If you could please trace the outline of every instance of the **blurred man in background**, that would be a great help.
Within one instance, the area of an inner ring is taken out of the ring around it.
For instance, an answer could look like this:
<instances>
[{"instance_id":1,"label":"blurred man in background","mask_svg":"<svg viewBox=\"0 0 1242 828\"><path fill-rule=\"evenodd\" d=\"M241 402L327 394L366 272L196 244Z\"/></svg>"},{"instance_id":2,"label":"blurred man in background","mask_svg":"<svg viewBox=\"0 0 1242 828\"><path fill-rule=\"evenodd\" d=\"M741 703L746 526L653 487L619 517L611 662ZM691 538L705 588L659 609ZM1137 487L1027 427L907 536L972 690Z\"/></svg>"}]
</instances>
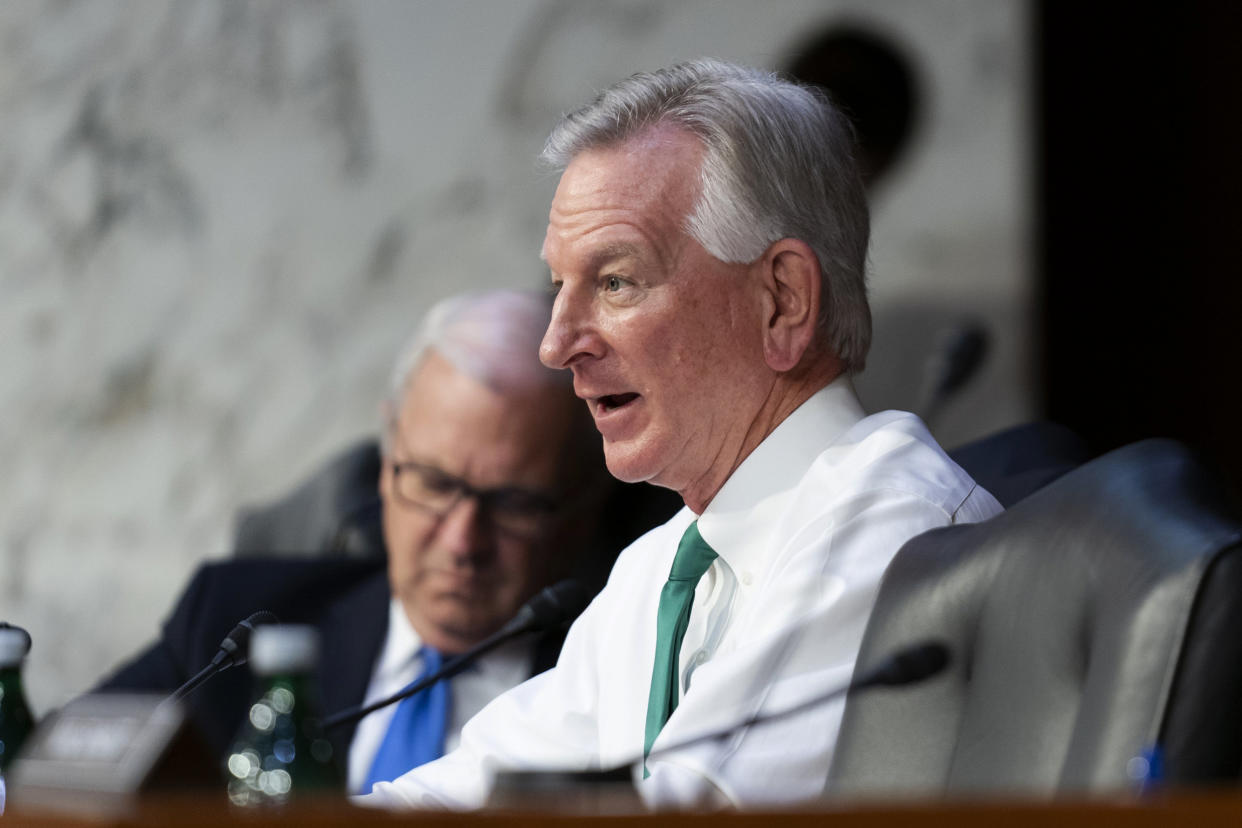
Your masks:
<instances>
[{"instance_id":1,"label":"blurred man in background","mask_svg":"<svg viewBox=\"0 0 1242 828\"><path fill-rule=\"evenodd\" d=\"M385 558L250 557L203 566L177 604L158 641L102 684L102 691L172 691L205 665L234 624L259 609L273 612L284 622L314 623L321 633L320 692L325 713L387 696L498 630L537 590L582 568L583 559L608 552L592 545L612 543L597 518L610 485L590 422L572 392L567 374L540 365L536 350L550 317L550 302L544 294L499 291L450 298L432 308L397 361L384 411L378 490ZM403 705L390 706L329 734L352 791L365 790L457 745L459 727L492 698L554 663L563 632L534 641L520 640L487 655L471 669L416 696L424 713L399 712ZM246 670L231 670L189 695L190 715L215 753L223 757L253 698ZM322 515L297 513L317 498L300 496L283 505L277 525L321 521ZM251 530L245 551L263 552ZM335 529L331 546L345 535Z\"/></svg>"}]
</instances>

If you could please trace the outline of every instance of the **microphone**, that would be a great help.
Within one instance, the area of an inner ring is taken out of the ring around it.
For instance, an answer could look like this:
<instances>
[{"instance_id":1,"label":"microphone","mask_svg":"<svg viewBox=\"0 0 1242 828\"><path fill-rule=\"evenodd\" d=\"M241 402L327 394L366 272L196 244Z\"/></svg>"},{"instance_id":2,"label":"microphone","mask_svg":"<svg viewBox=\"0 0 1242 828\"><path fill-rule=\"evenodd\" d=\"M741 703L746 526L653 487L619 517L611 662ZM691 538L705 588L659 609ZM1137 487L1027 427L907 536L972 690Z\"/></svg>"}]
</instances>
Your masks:
<instances>
[{"instance_id":1,"label":"microphone","mask_svg":"<svg viewBox=\"0 0 1242 828\"><path fill-rule=\"evenodd\" d=\"M8 622L0 621L0 629L13 630L22 636L24 640L24 653L28 653L32 645L32 638L30 634L25 628L12 624Z\"/></svg>"},{"instance_id":2,"label":"microphone","mask_svg":"<svg viewBox=\"0 0 1242 828\"><path fill-rule=\"evenodd\" d=\"M976 322L966 321L943 336L925 367L924 390L915 411L929 424L936 420L945 402L951 397L974 376L984 361L989 349L989 337L986 329Z\"/></svg>"},{"instance_id":3,"label":"microphone","mask_svg":"<svg viewBox=\"0 0 1242 828\"><path fill-rule=\"evenodd\" d=\"M244 665L248 659L248 647L250 638L256 626L264 624L275 624L280 622L273 613L266 611L257 611L238 623L222 641L217 652L207 666L180 687L169 697L168 701L179 701L211 677L229 668Z\"/></svg>"},{"instance_id":4,"label":"microphone","mask_svg":"<svg viewBox=\"0 0 1242 828\"><path fill-rule=\"evenodd\" d=\"M514 638L527 633L545 631L572 620L586 607L590 597L585 588L575 581L565 580L544 589L533 597L499 630L470 649L448 661L437 671L408 685L397 693L364 706L351 707L323 718L320 724L326 729L357 721L375 711L412 695L441 680L449 678L463 671L478 658Z\"/></svg>"},{"instance_id":5,"label":"microphone","mask_svg":"<svg viewBox=\"0 0 1242 828\"><path fill-rule=\"evenodd\" d=\"M979 324L967 323L951 333L945 342L943 361L936 386L936 395L942 398L954 393L970 379L981 364L987 353L989 342L986 330Z\"/></svg>"},{"instance_id":6,"label":"microphone","mask_svg":"<svg viewBox=\"0 0 1242 828\"><path fill-rule=\"evenodd\" d=\"M259 610L237 624L221 643L218 651L211 661L211 666L218 667L218 672L231 667L244 665L248 659L248 647L250 638L256 626L264 624L278 624L279 620L273 613Z\"/></svg>"},{"instance_id":7,"label":"microphone","mask_svg":"<svg viewBox=\"0 0 1242 828\"><path fill-rule=\"evenodd\" d=\"M736 724L696 735L652 751L647 759L724 736L752 725L781 719L852 692L880 686L895 687L917 683L933 677L945 669L951 661L950 649L944 643L936 640L926 640L902 648L891 654L877 665L843 685L829 689L791 707L771 713L758 713ZM630 767L632 763L613 769L610 773L622 772Z\"/></svg>"},{"instance_id":8,"label":"microphone","mask_svg":"<svg viewBox=\"0 0 1242 828\"><path fill-rule=\"evenodd\" d=\"M547 630L573 619L584 610L591 597L582 585L572 580L566 580L543 589L522 606L511 620L499 631L492 636L506 639L526 632Z\"/></svg>"}]
</instances>

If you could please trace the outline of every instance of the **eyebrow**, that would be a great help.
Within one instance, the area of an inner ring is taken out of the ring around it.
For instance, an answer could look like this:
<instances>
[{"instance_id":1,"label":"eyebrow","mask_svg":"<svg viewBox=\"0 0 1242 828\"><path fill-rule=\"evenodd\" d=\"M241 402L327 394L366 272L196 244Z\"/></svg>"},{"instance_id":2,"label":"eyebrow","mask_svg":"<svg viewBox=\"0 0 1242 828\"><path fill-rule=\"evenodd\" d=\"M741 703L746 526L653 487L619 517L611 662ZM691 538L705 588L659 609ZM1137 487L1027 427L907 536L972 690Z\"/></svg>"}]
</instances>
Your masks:
<instances>
[{"instance_id":1,"label":"eyebrow","mask_svg":"<svg viewBox=\"0 0 1242 828\"><path fill-rule=\"evenodd\" d=\"M626 242L613 242L592 254L591 261L593 265L598 265L604 262L616 259L631 257L636 258L641 258L641 251L636 245Z\"/></svg>"},{"instance_id":2,"label":"eyebrow","mask_svg":"<svg viewBox=\"0 0 1242 828\"><path fill-rule=\"evenodd\" d=\"M620 259L628 258L643 259L643 252L637 245L627 242L612 242L592 252L587 260L587 270L597 270L606 263ZM539 256L541 261L546 262L545 252L541 246Z\"/></svg>"}]
</instances>

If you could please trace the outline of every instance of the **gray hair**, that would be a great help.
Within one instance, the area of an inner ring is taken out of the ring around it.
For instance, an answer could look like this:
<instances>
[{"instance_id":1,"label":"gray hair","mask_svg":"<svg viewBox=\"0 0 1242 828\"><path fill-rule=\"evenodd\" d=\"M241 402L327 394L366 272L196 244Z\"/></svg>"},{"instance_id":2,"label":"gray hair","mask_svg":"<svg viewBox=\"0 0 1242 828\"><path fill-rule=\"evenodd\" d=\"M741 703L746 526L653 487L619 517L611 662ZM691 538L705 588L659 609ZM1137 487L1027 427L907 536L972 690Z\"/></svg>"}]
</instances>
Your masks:
<instances>
[{"instance_id":1,"label":"gray hair","mask_svg":"<svg viewBox=\"0 0 1242 828\"><path fill-rule=\"evenodd\" d=\"M566 386L573 380L570 372L549 369L540 363L537 350L551 318L551 296L546 292L495 290L451 296L433 305L400 352L390 378L387 400L388 413L395 416L401 409L409 383L428 353L433 350L460 372L497 391L506 391L542 387ZM387 452L388 424L381 431L381 447Z\"/></svg>"},{"instance_id":2,"label":"gray hair","mask_svg":"<svg viewBox=\"0 0 1242 828\"><path fill-rule=\"evenodd\" d=\"M590 104L564 117L548 138L541 157L546 164L563 169L583 150L618 145L658 125L671 125L686 130L703 141L705 152L700 173L700 194L682 229L719 261L747 264L758 259L771 244L783 238L799 238L812 248L820 263L824 301L818 323L819 338L853 373L863 369L871 337L871 316L866 293L866 258L869 235L868 206L853 152L853 130L847 118L817 89L786 81L770 73L704 58L648 73L635 74L604 91Z\"/></svg>"}]
</instances>

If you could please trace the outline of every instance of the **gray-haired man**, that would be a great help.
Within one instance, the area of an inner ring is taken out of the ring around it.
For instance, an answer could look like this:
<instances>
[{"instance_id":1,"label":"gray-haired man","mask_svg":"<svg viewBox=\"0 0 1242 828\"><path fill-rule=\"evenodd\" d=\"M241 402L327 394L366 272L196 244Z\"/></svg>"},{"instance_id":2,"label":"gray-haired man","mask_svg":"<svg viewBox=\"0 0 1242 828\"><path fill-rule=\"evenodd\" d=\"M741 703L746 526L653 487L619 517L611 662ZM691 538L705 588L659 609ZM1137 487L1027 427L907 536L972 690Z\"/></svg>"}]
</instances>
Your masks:
<instances>
[{"instance_id":1,"label":"gray-haired man","mask_svg":"<svg viewBox=\"0 0 1242 828\"><path fill-rule=\"evenodd\" d=\"M714 61L700 61L623 80L556 127L544 157L564 170L552 204L543 250L558 298L540 353L545 365L569 370L600 431L609 470L622 480L651 482L677 490L687 507L623 552L606 587L571 630L557 667L499 698L464 728L461 749L374 791L377 804L473 807L484 801L494 768L595 768L636 761L639 793L653 805L786 804L815 798L823 789L840 718L840 703L824 704L785 718L737 729L726 738L675 748L688 737L786 709L849 679L880 576L903 541L932 527L990 517L1001 507L946 456L915 416L898 412L864 414L849 381L864 364L871 331L864 276L869 221L845 119L821 95L761 72Z\"/></svg>"}]
</instances>

